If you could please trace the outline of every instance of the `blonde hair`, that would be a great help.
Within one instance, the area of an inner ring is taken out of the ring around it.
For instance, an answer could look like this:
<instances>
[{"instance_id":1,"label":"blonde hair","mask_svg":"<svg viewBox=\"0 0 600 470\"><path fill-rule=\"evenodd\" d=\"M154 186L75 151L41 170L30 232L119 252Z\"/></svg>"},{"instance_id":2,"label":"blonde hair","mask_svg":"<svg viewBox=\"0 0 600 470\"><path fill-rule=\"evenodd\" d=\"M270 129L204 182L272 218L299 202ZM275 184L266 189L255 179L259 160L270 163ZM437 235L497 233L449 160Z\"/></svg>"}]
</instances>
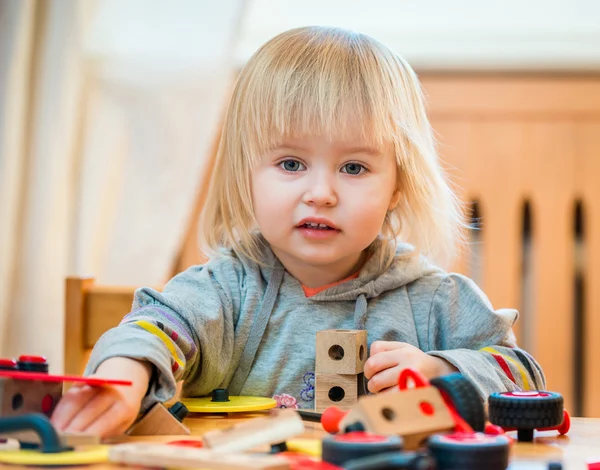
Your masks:
<instances>
[{"instance_id":1,"label":"blonde hair","mask_svg":"<svg viewBox=\"0 0 600 470\"><path fill-rule=\"evenodd\" d=\"M300 136L313 133L334 137L344 135L350 121L364 123L362 137L377 146L392 144L395 150L397 165L397 181L401 196L398 206L386 215L380 238L392 246L399 240L412 244L421 252L441 262L451 258L464 225L461 207L449 185L439 164L432 130L426 114L423 94L416 74L404 60L382 44L368 36L338 28L322 27L305 27L284 32L263 45L251 58L239 76L226 116L200 231L204 249L208 253L215 253L225 246L260 263L260 257L251 192L251 170L267 151L287 136Z\"/></svg>"}]
</instances>

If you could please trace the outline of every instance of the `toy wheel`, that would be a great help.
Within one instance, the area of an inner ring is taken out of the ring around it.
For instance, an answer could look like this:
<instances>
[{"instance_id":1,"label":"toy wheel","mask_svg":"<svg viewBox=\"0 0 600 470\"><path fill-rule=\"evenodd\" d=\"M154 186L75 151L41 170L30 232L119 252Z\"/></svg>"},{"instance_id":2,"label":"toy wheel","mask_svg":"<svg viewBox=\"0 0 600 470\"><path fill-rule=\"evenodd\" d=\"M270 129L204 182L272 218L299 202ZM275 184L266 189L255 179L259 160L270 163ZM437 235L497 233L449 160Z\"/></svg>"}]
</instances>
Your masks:
<instances>
[{"instance_id":1,"label":"toy wheel","mask_svg":"<svg viewBox=\"0 0 600 470\"><path fill-rule=\"evenodd\" d=\"M508 467L509 459L509 439L505 436L490 436L480 433L456 433L447 435L432 435L428 442L429 449L436 462L438 470L479 470L483 467L487 470L504 470Z\"/></svg>"},{"instance_id":2,"label":"toy wheel","mask_svg":"<svg viewBox=\"0 0 600 470\"><path fill-rule=\"evenodd\" d=\"M516 391L516 392L492 393L489 398L489 418L492 423L503 427L517 429L520 441L531 441L533 437L533 429L548 428L560 425L563 421L563 398L559 393L540 391Z\"/></svg>"},{"instance_id":3,"label":"toy wheel","mask_svg":"<svg viewBox=\"0 0 600 470\"><path fill-rule=\"evenodd\" d=\"M350 432L345 434L335 435L326 437L322 442L322 460L332 464L342 466L347 461L386 452L401 451L403 446L403 440L397 436L386 436L362 432Z\"/></svg>"},{"instance_id":4,"label":"toy wheel","mask_svg":"<svg viewBox=\"0 0 600 470\"><path fill-rule=\"evenodd\" d=\"M430 383L437 388L450 399L458 414L477 432L483 432L485 428L486 417L484 408L481 397L478 391L470 381L460 373L456 373L431 379Z\"/></svg>"}]
</instances>

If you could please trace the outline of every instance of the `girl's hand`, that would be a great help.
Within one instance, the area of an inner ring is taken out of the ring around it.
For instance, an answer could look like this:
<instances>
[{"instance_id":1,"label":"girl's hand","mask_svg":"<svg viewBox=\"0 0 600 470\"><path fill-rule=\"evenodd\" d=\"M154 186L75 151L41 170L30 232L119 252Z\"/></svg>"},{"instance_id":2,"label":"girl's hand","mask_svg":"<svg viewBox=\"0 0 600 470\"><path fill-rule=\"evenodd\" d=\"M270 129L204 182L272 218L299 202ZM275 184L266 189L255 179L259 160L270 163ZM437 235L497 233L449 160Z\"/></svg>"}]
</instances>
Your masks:
<instances>
[{"instance_id":1,"label":"girl's hand","mask_svg":"<svg viewBox=\"0 0 600 470\"><path fill-rule=\"evenodd\" d=\"M401 371L406 368L412 368L418 370L428 379L458 371L453 365L443 359L429 355L409 344L400 342L376 341L371 344L370 356L364 367L364 374L368 381L368 390L373 393L377 393L398 388L398 379Z\"/></svg>"},{"instance_id":2,"label":"girl's hand","mask_svg":"<svg viewBox=\"0 0 600 470\"><path fill-rule=\"evenodd\" d=\"M126 431L135 420L139 412L142 398L145 396L152 370L150 364L126 358L112 358L102 363L94 376L118 379L132 380L133 386L108 386L94 387L87 385L75 385L60 400L53 413L51 420L53 424L59 431L67 433L82 433L96 435L102 438L119 435Z\"/></svg>"}]
</instances>

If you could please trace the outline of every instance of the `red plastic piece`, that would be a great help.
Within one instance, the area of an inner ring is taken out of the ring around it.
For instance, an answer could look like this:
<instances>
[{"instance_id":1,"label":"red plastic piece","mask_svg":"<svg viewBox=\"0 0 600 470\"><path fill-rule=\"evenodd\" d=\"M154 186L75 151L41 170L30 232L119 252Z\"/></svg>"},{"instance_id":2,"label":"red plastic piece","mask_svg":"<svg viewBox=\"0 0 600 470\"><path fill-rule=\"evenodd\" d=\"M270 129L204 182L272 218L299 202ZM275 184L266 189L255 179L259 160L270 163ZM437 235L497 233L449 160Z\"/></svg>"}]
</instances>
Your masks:
<instances>
[{"instance_id":1,"label":"red plastic piece","mask_svg":"<svg viewBox=\"0 0 600 470\"><path fill-rule=\"evenodd\" d=\"M501 427L488 422L485 427L485 434L492 435L503 435L505 430Z\"/></svg>"},{"instance_id":2,"label":"red plastic piece","mask_svg":"<svg viewBox=\"0 0 600 470\"><path fill-rule=\"evenodd\" d=\"M348 411L344 411L337 407L333 406L326 409L322 414L321 419L321 423L325 431L329 433L334 434L340 432L339 425L341 421L348 413Z\"/></svg>"},{"instance_id":3,"label":"red plastic piece","mask_svg":"<svg viewBox=\"0 0 600 470\"><path fill-rule=\"evenodd\" d=\"M54 405L54 403L53 399L51 395L47 395L43 397L41 405L42 412L45 414L49 414L52 410Z\"/></svg>"},{"instance_id":4,"label":"red plastic piece","mask_svg":"<svg viewBox=\"0 0 600 470\"><path fill-rule=\"evenodd\" d=\"M422 413L428 416L432 416L435 414L435 410L432 404L426 401L423 401L418 404Z\"/></svg>"},{"instance_id":5,"label":"red plastic piece","mask_svg":"<svg viewBox=\"0 0 600 470\"><path fill-rule=\"evenodd\" d=\"M459 415L455 408L453 403L448 394L441 390L439 390L444 402L450 413L455 423L455 432L470 433L474 433L474 431L470 425Z\"/></svg>"},{"instance_id":6,"label":"red plastic piece","mask_svg":"<svg viewBox=\"0 0 600 470\"><path fill-rule=\"evenodd\" d=\"M286 452L288 451L276 454L285 458L289 461L291 470L343 470L342 468L330 463L315 459L302 453L292 452Z\"/></svg>"},{"instance_id":7,"label":"red plastic piece","mask_svg":"<svg viewBox=\"0 0 600 470\"><path fill-rule=\"evenodd\" d=\"M43 364L47 363L47 359L46 358L42 356L22 355L18 358L19 363L20 362L39 363Z\"/></svg>"},{"instance_id":8,"label":"red plastic piece","mask_svg":"<svg viewBox=\"0 0 600 470\"><path fill-rule=\"evenodd\" d=\"M5 370L0 370L0 377L5 377L17 380L32 381L55 382L66 382L83 383L92 386L117 385L131 386L133 382L125 380L118 380L76 376L71 376L51 375L46 373Z\"/></svg>"},{"instance_id":9,"label":"red plastic piece","mask_svg":"<svg viewBox=\"0 0 600 470\"><path fill-rule=\"evenodd\" d=\"M17 362L13 359L0 359L0 367L5 368L16 369L17 367Z\"/></svg>"},{"instance_id":10,"label":"red plastic piece","mask_svg":"<svg viewBox=\"0 0 600 470\"><path fill-rule=\"evenodd\" d=\"M173 441L166 443L169 445L185 447L200 448L204 447L203 442L199 440L175 440L177 441Z\"/></svg>"},{"instance_id":11,"label":"red plastic piece","mask_svg":"<svg viewBox=\"0 0 600 470\"><path fill-rule=\"evenodd\" d=\"M481 433L476 433L472 432L468 433L458 432L453 433L439 436L441 440L449 441L454 443L473 444L481 444L495 442L497 437L496 435L489 435Z\"/></svg>"},{"instance_id":12,"label":"red plastic piece","mask_svg":"<svg viewBox=\"0 0 600 470\"><path fill-rule=\"evenodd\" d=\"M509 396L517 398L546 398L552 396L549 393L541 391L514 391L510 392L504 392L500 394L504 396Z\"/></svg>"},{"instance_id":13,"label":"red plastic piece","mask_svg":"<svg viewBox=\"0 0 600 470\"><path fill-rule=\"evenodd\" d=\"M369 443L384 442L389 440L389 436L385 436L362 431L355 431L347 433L338 435L333 438L339 442L365 443Z\"/></svg>"},{"instance_id":14,"label":"red plastic piece","mask_svg":"<svg viewBox=\"0 0 600 470\"><path fill-rule=\"evenodd\" d=\"M418 371L414 369L408 368L402 370L399 376L399 380L398 382L400 391L405 391L408 387L408 380L411 378L416 388L426 387L430 385L429 381Z\"/></svg>"}]
</instances>

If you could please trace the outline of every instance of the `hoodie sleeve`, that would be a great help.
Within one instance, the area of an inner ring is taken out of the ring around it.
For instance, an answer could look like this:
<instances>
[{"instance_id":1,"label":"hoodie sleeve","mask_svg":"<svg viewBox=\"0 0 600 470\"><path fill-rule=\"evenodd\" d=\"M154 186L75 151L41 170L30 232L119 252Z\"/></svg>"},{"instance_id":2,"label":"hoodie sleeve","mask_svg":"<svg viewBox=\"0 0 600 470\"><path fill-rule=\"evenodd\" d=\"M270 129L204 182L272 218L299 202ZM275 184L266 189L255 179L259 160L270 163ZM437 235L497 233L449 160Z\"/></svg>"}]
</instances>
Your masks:
<instances>
[{"instance_id":1,"label":"hoodie sleeve","mask_svg":"<svg viewBox=\"0 0 600 470\"><path fill-rule=\"evenodd\" d=\"M235 317L239 310L241 299L242 276L236 259L226 258L190 268L168 282L162 292L147 288L138 289L135 293L132 312L125 316L118 326L106 332L94 346L85 374L93 374L102 362L112 357L126 357L149 362L154 365L154 373L147 394L142 403L142 410L146 410L156 402L163 402L173 397L176 391L176 382L182 380L202 383L201 389L208 393L223 381L230 367L233 353Z\"/></svg>"},{"instance_id":2,"label":"hoodie sleeve","mask_svg":"<svg viewBox=\"0 0 600 470\"><path fill-rule=\"evenodd\" d=\"M512 327L518 316L517 310L507 309L494 310L486 296L471 279L457 274L450 274L443 279L434 295L429 315L429 350L428 354L442 358L454 365L464 375L473 381L485 400L493 392L517 390L533 390L545 388L545 380L541 367L530 354L517 347Z\"/></svg>"}]
</instances>

